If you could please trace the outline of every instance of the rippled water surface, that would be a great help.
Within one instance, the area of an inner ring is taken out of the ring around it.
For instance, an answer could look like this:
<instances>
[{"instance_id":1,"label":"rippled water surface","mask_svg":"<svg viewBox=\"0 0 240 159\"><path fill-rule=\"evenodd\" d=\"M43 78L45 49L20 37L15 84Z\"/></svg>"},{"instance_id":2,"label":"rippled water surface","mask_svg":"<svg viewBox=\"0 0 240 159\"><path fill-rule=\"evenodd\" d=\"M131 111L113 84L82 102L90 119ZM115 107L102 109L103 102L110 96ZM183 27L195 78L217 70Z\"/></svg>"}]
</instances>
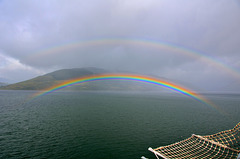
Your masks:
<instances>
[{"instance_id":1,"label":"rippled water surface","mask_svg":"<svg viewBox=\"0 0 240 159\"><path fill-rule=\"evenodd\" d=\"M0 158L45 158L49 159L54 158L58 158L109 159L121 159L125 158L134 159L143 156L150 158L155 158L153 154L147 150L150 147L156 147L173 143L188 137L192 134L206 135L233 128L240 120L240 95L208 95L207 97L220 107L224 113L221 113L216 109L181 95L144 92L145 93L128 92L58 92L32 99L31 96L34 92L30 91L0 91Z\"/></svg>"}]
</instances>

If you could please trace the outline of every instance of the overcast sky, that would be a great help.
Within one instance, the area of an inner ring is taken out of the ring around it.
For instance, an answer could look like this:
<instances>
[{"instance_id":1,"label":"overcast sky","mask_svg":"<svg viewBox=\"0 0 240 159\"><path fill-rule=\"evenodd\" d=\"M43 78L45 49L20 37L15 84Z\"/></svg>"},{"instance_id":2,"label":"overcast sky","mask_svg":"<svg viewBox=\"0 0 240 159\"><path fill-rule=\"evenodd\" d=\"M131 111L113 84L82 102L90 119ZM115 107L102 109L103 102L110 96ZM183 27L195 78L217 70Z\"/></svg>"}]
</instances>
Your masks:
<instances>
[{"instance_id":1,"label":"overcast sky","mask_svg":"<svg viewBox=\"0 0 240 159\"><path fill-rule=\"evenodd\" d=\"M18 82L59 69L65 68L88 67L97 67L114 70L123 70L132 72L152 74L171 79L175 81L182 81L200 90L223 91L240 91L240 0L196 0L192 1L188 0L30 0L0 0L0 82Z\"/></svg>"}]
</instances>

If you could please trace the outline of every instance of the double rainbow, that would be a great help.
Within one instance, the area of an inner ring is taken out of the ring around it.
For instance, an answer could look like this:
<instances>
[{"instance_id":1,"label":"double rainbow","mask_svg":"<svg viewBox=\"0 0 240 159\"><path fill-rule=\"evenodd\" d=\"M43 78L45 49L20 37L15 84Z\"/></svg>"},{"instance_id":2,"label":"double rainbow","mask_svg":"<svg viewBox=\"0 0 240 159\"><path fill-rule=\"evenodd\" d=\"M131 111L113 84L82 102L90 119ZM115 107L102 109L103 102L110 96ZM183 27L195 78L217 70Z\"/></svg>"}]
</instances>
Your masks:
<instances>
[{"instance_id":1,"label":"double rainbow","mask_svg":"<svg viewBox=\"0 0 240 159\"><path fill-rule=\"evenodd\" d=\"M146 76L129 74L101 74L99 75L87 76L75 79L69 80L59 84L46 89L34 95L34 97L42 96L65 88L68 87L78 84L95 81L108 80L119 80L136 81L140 82L147 83L163 87L174 91L180 93L184 95L192 98L202 103L204 103L213 107L217 109L217 107L212 103L202 96L188 89L173 83L156 78Z\"/></svg>"},{"instance_id":2,"label":"double rainbow","mask_svg":"<svg viewBox=\"0 0 240 159\"><path fill-rule=\"evenodd\" d=\"M184 56L189 57L200 60L205 63L209 65L213 66L218 69L225 72L230 75L236 78L236 79L240 79L240 75L239 70L236 69L231 67L216 59L203 53L193 49L189 49L179 45L160 41L145 39L137 39L117 38L104 38L100 39L96 39L88 40L76 41L62 44L46 48L38 51L27 57L25 58L28 60L43 58L47 58L45 56L51 55L62 54L71 50L85 48L90 48L99 46L124 45L136 46L140 47L151 48L159 50L159 53L168 52L184 55ZM80 51L78 51L78 53L83 53Z\"/></svg>"}]
</instances>

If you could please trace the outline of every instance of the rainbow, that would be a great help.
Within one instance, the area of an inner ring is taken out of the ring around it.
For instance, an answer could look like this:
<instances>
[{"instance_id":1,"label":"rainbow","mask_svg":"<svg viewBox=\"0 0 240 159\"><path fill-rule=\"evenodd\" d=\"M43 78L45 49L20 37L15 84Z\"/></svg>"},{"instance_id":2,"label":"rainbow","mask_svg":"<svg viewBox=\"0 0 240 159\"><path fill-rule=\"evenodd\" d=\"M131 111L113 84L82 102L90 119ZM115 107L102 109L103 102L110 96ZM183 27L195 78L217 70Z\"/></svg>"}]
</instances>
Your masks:
<instances>
[{"instance_id":1,"label":"rainbow","mask_svg":"<svg viewBox=\"0 0 240 159\"><path fill-rule=\"evenodd\" d=\"M35 97L33 98L49 94L50 93L75 85L88 82L106 80L120 80L135 81L147 83L163 87L182 94L186 96L190 97L200 102L211 106L217 109L218 109L216 105L215 105L202 96L188 89L173 83L168 82L160 79L146 76L129 74L101 74L99 75L87 76L75 79L69 80L59 84L46 89L41 91L33 96Z\"/></svg>"},{"instance_id":2,"label":"rainbow","mask_svg":"<svg viewBox=\"0 0 240 159\"><path fill-rule=\"evenodd\" d=\"M99 46L108 46L112 45L117 46L122 45L139 46L158 50L162 53L168 51L172 53L184 55L184 56L189 57L200 60L205 63L215 67L216 68L227 73L228 74L238 79L240 79L240 73L235 69L225 64L224 63L196 50L190 49L185 48L181 46L175 44L164 42L154 40L144 39L133 39L113 38L103 38L101 39L85 40L58 45L44 49L34 53L25 58L29 60L34 59L45 58L45 56L59 54L69 52L69 50L71 50L83 48L89 48ZM77 52L81 54L81 51Z\"/></svg>"}]
</instances>

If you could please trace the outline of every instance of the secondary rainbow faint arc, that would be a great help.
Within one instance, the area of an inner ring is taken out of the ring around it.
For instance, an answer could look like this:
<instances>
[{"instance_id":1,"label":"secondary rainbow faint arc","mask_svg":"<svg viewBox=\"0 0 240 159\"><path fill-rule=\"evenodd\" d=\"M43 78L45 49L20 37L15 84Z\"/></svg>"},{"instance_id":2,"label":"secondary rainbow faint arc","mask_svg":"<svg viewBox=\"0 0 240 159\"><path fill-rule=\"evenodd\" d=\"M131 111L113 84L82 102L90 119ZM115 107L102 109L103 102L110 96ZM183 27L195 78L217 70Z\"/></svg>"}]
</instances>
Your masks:
<instances>
[{"instance_id":1,"label":"secondary rainbow faint arc","mask_svg":"<svg viewBox=\"0 0 240 159\"><path fill-rule=\"evenodd\" d=\"M142 46L152 48L160 49L164 49L172 52L179 53L183 55L191 57L202 61L214 66L220 70L232 75L233 76L238 79L240 79L240 75L239 71L225 64L220 61L215 59L200 52L195 50L186 48L175 44L153 40L139 39L109 38L104 38L100 39L86 40L68 43L63 44L47 48L34 53L30 56L26 58L40 58L41 56L55 54L62 53L60 52L66 51L66 52L70 49L85 47L102 46L107 45L126 44Z\"/></svg>"},{"instance_id":2,"label":"secondary rainbow faint arc","mask_svg":"<svg viewBox=\"0 0 240 159\"><path fill-rule=\"evenodd\" d=\"M103 74L99 75L87 76L75 79L69 80L59 84L46 89L34 95L34 97L42 96L65 88L71 86L87 82L103 80L125 80L136 81L153 84L153 85L157 85L174 91L180 93L184 95L192 98L202 103L204 103L218 109L215 105L206 99L202 96L188 89L173 83L168 82L160 79L146 76L129 74Z\"/></svg>"}]
</instances>

